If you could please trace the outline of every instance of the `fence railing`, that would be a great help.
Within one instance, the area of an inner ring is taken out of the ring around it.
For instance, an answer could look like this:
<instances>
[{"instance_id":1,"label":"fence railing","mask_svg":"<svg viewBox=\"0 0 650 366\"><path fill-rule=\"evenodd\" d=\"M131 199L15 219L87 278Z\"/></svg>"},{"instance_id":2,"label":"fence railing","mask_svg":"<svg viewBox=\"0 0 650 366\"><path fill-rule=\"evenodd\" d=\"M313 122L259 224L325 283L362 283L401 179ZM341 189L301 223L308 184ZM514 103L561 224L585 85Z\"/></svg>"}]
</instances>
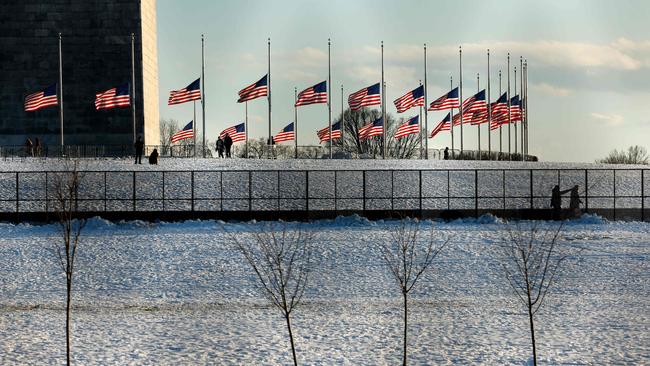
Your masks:
<instances>
[{"instance_id":1,"label":"fence railing","mask_svg":"<svg viewBox=\"0 0 650 366\"><path fill-rule=\"evenodd\" d=\"M4 160L21 160L27 158L58 159L65 158L88 158L92 159L107 158L120 158L133 157L136 153L132 144L102 144L100 145L49 145L28 147L24 145L8 145L0 146L0 157ZM521 154L493 151L486 151L466 150L462 152L457 150L449 150L449 159L462 160L487 160L520 161L524 158L528 161L538 161L536 156L527 155L523 158ZM155 149L162 158L180 158L203 157L202 146L196 146L196 152L194 144L185 144L181 145L144 145L143 155L148 156ZM270 149L251 144L248 150L248 158L260 158L291 159L295 157L295 151L293 145L276 145ZM329 156L329 147L322 145L317 146L306 145L298 147L298 159L317 159ZM380 154L373 155L346 150L335 145L333 152L336 158L381 158ZM246 158L245 148L242 142L233 146L232 157ZM444 149L429 149L429 159L436 160L444 160ZM219 156L213 147L205 146L205 156L210 158ZM420 152L417 148L408 159L420 159Z\"/></svg>"},{"instance_id":2,"label":"fence railing","mask_svg":"<svg viewBox=\"0 0 650 366\"><path fill-rule=\"evenodd\" d=\"M406 212L423 216L452 214L462 216L477 216L484 213L546 217L550 214L551 191L556 184L565 189L578 185L582 211L597 213L613 219L647 220L650 206L650 188L649 169L452 169L448 170L275 170L183 171L84 171L80 182L78 206L79 211L96 214L111 213L118 216L122 213L215 213L227 218L229 213L242 212L292 213L297 216L314 213L351 213L387 215L391 213ZM55 171L19 172L0 172L0 214L54 213L57 182L71 173ZM563 207L569 207L569 196L563 196Z\"/></svg>"}]
</instances>

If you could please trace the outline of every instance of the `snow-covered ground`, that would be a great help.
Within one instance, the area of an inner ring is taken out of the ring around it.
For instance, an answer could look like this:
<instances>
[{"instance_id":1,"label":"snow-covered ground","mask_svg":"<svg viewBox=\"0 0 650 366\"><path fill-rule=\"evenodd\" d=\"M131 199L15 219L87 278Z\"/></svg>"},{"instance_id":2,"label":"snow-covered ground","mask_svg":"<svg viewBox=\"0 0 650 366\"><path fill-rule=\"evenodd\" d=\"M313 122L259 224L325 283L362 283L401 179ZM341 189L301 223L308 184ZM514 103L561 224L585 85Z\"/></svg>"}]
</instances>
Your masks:
<instances>
[{"instance_id":1,"label":"snow-covered ground","mask_svg":"<svg viewBox=\"0 0 650 366\"><path fill-rule=\"evenodd\" d=\"M254 275L223 233L221 224L213 221L173 223L130 222L115 224L94 218L88 224L80 248L75 279L72 347L75 364L108 365L289 364L291 354L282 317L260 297ZM570 258L546 305L537 317L538 352L545 365L640 365L650 363L650 274L648 263L650 252L650 224L631 222L608 222L592 216L565 225L561 238L570 245L587 248L577 257ZM435 224L441 232L454 238L412 297L410 321L410 356L414 364L446 364L523 365L531 354L526 314L499 275L494 249L505 225L491 216L478 219ZM318 231L318 249L312 281L302 306L295 312L294 323L299 359L305 364L394 365L400 363L401 331L400 299L397 288L380 259L375 245L387 237L386 232L396 223L389 221L370 222L356 216L329 221L317 221L304 225ZM50 365L64 361L64 278L50 249L57 233L54 225L0 224L0 365ZM259 223L224 223L228 230L246 232Z\"/></svg>"}]
</instances>

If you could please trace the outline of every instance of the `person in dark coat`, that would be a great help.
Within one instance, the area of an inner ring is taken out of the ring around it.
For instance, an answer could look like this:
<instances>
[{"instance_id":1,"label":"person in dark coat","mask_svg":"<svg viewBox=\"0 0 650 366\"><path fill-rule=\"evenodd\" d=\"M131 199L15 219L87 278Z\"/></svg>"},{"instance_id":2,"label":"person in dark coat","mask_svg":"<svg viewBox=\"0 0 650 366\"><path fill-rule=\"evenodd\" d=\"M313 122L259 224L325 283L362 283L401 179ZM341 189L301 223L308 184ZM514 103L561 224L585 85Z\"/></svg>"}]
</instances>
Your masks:
<instances>
[{"instance_id":1,"label":"person in dark coat","mask_svg":"<svg viewBox=\"0 0 650 366\"><path fill-rule=\"evenodd\" d=\"M225 138L224 136L224 144L226 152L226 158L231 158L231 148L233 143L232 139L229 134L226 134Z\"/></svg>"},{"instance_id":2,"label":"person in dark coat","mask_svg":"<svg viewBox=\"0 0 650 366\"><path fill-rule=\"evenodd\" d=\"M26 152L26 156L33 156L33 143L30 138L27 138L25 144Z\"/></svg>"},{"instance_id":3,"label":"person in dark coat","mask_svg":"<svg viewBox=\"0 0 650 366\"><path fill-rule=\"evenodd\" d=\"M35 141L35 153L37 157L39 157L41 156L42 148L42 144L39 138L36 138Z\"/></svg>"},{"instance_id":4,"label":"person in dark coat","mask_svg":"<svg viewBox=\"0 0 650 366\"><path fill-rule=\"evenodd\" d=\"M224 148L225 150L224 142L221 138L220 136L219 136L216 142L216 149L218 153L218 157L220 158L224 158Z\"/></svg>"},{"instance_id":5,"label":"person in dark coat","mask_svg":"<svg viewBox=\"0 0 650 366\"><path fill-rule=\"evenodd\" d=\"M562 215L561 214L562 195L572 191L572 189L561 191L559 185L555 185L552 190L551 205L553 212L553 220L560 220Z\"/></svg>"},{"instance_id":6,"label":"person in dark coat","mask_svg":"<svg viewBox=\"0 0 650 366\"><path fill-rule=\"evenodd\" d=\"M579 217L581 213L580 206L582 202L580 199L579 192L579 187L580 186L576 185L571 189L570 190L570 200L569 207L574 218L575 217Z\"/></svg>"},{"instance_id":7,"label":"person in dark coat","mask_svg":"<svg viewBox=\"0 0 650 366\"><path fill-rule=\"evenodd\" d=\"M159 154L157 150L158 149L154 149L150 155L149 158L149 164L152 165L157 165L158 163Z\"/></svg>"},{"instance_id":8,"label":"person in dark coat","mask_svg":"<svg viewBox=\"0 0 650 366\"><path fill-rule=\"evenodd\" d=\"M134 145L135 149L135 155L136 153L135 160L135 164L141 164L142 155L144 147L144 143L141 136L138 136L137 140Z\"/></svg>"},{"instance_id":9,"label":"person in dark coat","mask_svg":"<svg viewBox=\"0 0 650 366\"><path fill-rule=\"evenodd\" d=\"M447 146L444 151L444 160L449 160L449 149Z\"/></svg>"}]
</instances>

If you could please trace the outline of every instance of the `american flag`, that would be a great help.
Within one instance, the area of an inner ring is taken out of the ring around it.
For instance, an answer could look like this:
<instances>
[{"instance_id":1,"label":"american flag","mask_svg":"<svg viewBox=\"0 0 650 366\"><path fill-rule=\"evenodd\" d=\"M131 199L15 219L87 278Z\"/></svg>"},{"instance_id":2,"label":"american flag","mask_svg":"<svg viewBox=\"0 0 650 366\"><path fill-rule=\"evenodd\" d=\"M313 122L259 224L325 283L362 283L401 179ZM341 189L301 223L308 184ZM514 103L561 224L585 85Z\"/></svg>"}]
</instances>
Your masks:
<instances>
[{"instance_id":1,"label":"american flag","mask_svg":"<svg viewBox=\"0 0 650 366\"><path fill-rule=\"evenodd\" d=\"M408 92L403 96L399 98L394 101L398 113L401 113L415 106L424 106L424 86L422 85L413 90Z\"/></svg>"},{"instance_id":2,"label":"american flag","mask_svg":"<svg viewBox=\"0 0 650 366\"><path fill-rule=\"evenodd\" d=\"M480 112L487 111L487 104L485 96L485 89L484 89L464 101L462 106L463 112L463 119L465 119L465 114L476 112Z\"/></svg>"},{"instance_id":3,"label":"american flag","mask_svg":"<svg viewBox=\"0 0 650 366\"><path fill-rule=\"evenodd\" d=\"M129 107L131 102L130 97L130 84L126 83L115 88L112 88L104 92L96 94L95 105L96 110L105 109L109 109L117 107Z\"/></svg>"},{"instance_id":4,"label":"american flag","mask_svg":"<svg viewBox=\"0 0 650 366\"><path fill-rule=\"evenodd\" d=\"M186 87L182 89L176 90L170 92L170 96L168 101L168 105L172 105L184 103L190 101L197 100L201 100L200 78L194 81Z\"/></svg>"},{"instance_id":5,"label":"american flag","mask_svg":"<svg viewBox=\"0 0 650 366\"><path fill-rule=\"evenodd\" d=\"M444 110L456 108L459 108L459 95L458 86L450 91L446 94L440 97L431 103L428 109L429 111Z\"/></svg>"},{"instance_id":6,"label":"american flag","mask_svg":"<svg viewBox=\"0 0 650 366\"><path fill-rule=\"evenodd\" d=\"M322 82L317 84L302 91L298 95L294 106L301 106L306 105L323 103L327 103L327 81Z\"/></svg>"},{"instance_id":7,"label":"american flag","mask_svg":"<svg viewBox=\"0 0 650 366\"><path fill-rule=\"evenodd\" d=\"M418 134L420 131L419 116L414 116L400 125L395 133L395 138L399 139L408 135L413 134Z\"/></svg>"},{"instance_id":8,"label":"american flag","mask_svg":"<svg viewBox=\"0 0 650 366\"><path fill-rule=\"evenodd\" d=\"M373 85L362 89L354 93L349 95L348 102L351 110L357 110L364 106L381 105L380 83L377 83Z\"/></svg>"},{"instance_id":9,"label":"american flag","mask_svg":"<svg viewBox=\"0 0 650 366\"><path fill-rule=\"evenodd\" d=\"M507 115L507 93L503 93L491 106L492 117L493 119L503 113Z\"/></svg>"},{"instance_id":10,"label":"american flag","mask_svg":"<svg viewBox=\"0 0 650 366\"><path fill-rule=\"evenodd\" d=\"M448 131L451 129L451 125L450 120L452 119L450 113L448 113L444 119L433 129L429 137L429 138L433 138L434 137L441 131Z\"/></svg>"},{"instance_id":11,"label":"american flag","mask_svg":"<svg viewBox=\"0 0 650 366\"><path fill-rule=\"evenodd\" d=\"M233 142L234 143L235 142L244 141L246 138L245 123L242 123L228 128L224 130L220 133L220 138L224 139L226 135L229 135Z\"/></svg>"},{"instance_id":12,"label":"american flag","mask_svg":"<svg viewBox=\"0 0 650 366\"><path fill-rule=\"evenodd\" d=\"M330 141L329 126L324 128L317 131L317 135L321 143L325 141ZM341 137L341 124L342 123L338 122L334 124L333 123L332 128L331 139L336 139Z\"/></svg>"},{"instance_id":13,"label":"american flag","mask_svg":"<svg viewBox=\"0 0 650 366\"><path fill-rule=\"evenodd\" d=\"M190 121L183 129L177 132L171 136L171 143L177 143L177 142L185 139L189 139L194 137L193 126L193 121Z\"/></svg>"},{"instance_id":14,"label":"american flag","mask_svg":"<svg viewBox=\"0 0 650 366\"><path fill-rule=\"evenodd\" d=\"M58 105L57 88L57 83L51 85L42 91L37 92L26 96L25 101L24 108L26 112L30 112L34 111L51 106L55 106Z\"/></svg>"},{"instance_id":15,"label":"american flag","mask_svg":"<svg viewBox=\"0 0 650 366\"><path fill-rule=\"evenodd\" d=\"M240 103L248 101L255 99L259 97L266 96L268 95L268 79L266 74L265 76L255 83L252 84L239 91L239 98L237 102Z\"/></svg>"},{"instance_id":16,"label":"american flag","mask_svg":"<svg viewBox=\"0 0 650 366\"><path fill-rule=\"evenodd\" d=\"M290 123L272 138L277 143L285 141L289 141L294 140L295 136L294 129L294 123Z\"/></svg>"},{"instance_id":17,"label":"american flag","mask_svg":"<svg viewBox=\"0 0 650 366\"><path fill-rule=\"evenodd\" d=\"M358 134L360 140L364 140L369 138L375 136L383 135L383 125L384 125L382 116L376 120L366 125L359 129Z\"/></svg>"},{"instance_id":18,"label":"american flag","mask_svg":"<svg viewBox=\"0 0 650 366\"><path fill-rule=\"evenodd\" d=\"M515 95L515 96L511 98L510 102L511 118L511 122L523 121L522 120L522 116L521 101L519 95Z\"/></svg>"},{"instance_id":19,"label":"american flag","mask_svg":"<svg viewBox=\"0 0 650 366\"><path fill-rule=\"evenodd\" d=\"M473 125L477 125L488 122L488 112L486 109L485 111L473 112L470 117L469 122Z\"/></svg>"}]
</instances>

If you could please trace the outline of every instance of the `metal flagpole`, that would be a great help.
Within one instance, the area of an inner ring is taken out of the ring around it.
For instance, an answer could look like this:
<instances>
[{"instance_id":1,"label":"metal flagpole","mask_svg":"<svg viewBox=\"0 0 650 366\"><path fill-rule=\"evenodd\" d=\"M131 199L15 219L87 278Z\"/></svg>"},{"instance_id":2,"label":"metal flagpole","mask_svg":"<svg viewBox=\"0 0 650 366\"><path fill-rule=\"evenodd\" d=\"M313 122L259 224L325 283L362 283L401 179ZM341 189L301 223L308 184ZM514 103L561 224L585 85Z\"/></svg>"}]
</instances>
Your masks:
<instances>
[{"instance_id":1,"label":"metal flagpole","mask_svg":"<svg viewBox=\"0 0 650 366\"><path fill-rule=\"evenodd\" d=\"M510 53L508 53L507 56L507 97L508 119L508 160L511 160L511 122L510 89Z\"/></svg>"},{"instance_id":2,"label":"metal flagpole","mask_svg":"<svg viewBox=\"0 0 650 366\"><path fill-rule=\"evenodd\" d=\"M525 123L526 135L525 133L526 143L526 154L529 154L529 123L528 114L529 116L528 109L528 98L527 94L528 90L528 66L527 61L526 59L524 64L525 68L525 98L524 102L525 110L525 116L524 114Z\"/></svg>"},{"instance_id":3,"label":"metal flagpole","mask_svg":"<svg viewBox=\"0 0 650 366\"><path fill-rule=\"evenodd\" d=\"M451 139L451 143L452 157L456 156L455 155L454 150L454 133L453 114L453 108L454 110L453 106L450 111L450 123ZM454 89L453 88L453 76L451 76L450 79L450 90ZM428 132L427 130L427 134L428 136Z\"/></svg>"},{"instance_id":4,"label":"metal flagpole","mask_svg":"<svg viewBox=\"0 0 650 366\"><path fill-rule=\"evenodd\" d=\"M477 124L478 137L477 142L478 140L478 160L481 160L481 144L480 127L480 123ZM481 74L477 73L477 94L480 90L480 75Z\"/></svg>"},{"instance_id":5,"label":"metal flagpole","mask_svg":"<svg viewBox=\"0 0 650 366\"><path fill-rule=\"evenodd\" d=\"M382 158L385 159L386 157L386 141L387 143L386 134L386 129L385 110L386 110L385 106L386 100L385 95L386 89L385 91L384 72L384 48L383 41L381 41L381 78L382 100L381 109L383 125L382 127L383 131L382 138Z\"/></svg>"},{"instance_id":6,"label":"metal flagpole","mask_svg":"<svg viewBox=\"0 0 650 366\"><path fill-rule=\"evenodd\" d=\"M135 37L134 33L131 33L131 45L132 67L132 72L131 95L132 106L131 104L132 111L133 127L132 126L133 132L132 130L133 136L133 142L135 145L136 139L136 115L135 92L135 48L134 43Z\"/></svg>"},{"instance_id":7,"label":"metal flagpole","mask_svg":"<svg viewBox=\"0 0 650 366\"><path fill-rule=\"evenodd\" d=\"M428 115L427 111L428 107L427 100L428 102L427 95L427 61L426 42L424 45L424 126L426 131L428 131ZM425 142L425 153L424 158L428 160L428 134L425 132L424 136Z\"/></svg>"},{"instance_id":8,"label":"metal flagpole","mask_svg":"<svg viewBox=\"0 0 650 366\"><path fill-rule=\"evenodd\" d=\"M459 48L459 71L460 77L459 82L460 104L459 112L460 114L460 148L461 158L463 154L463 108L462 103L463 105L462 86L462 49L460 45Z\"/></svg>"},{"instance_id":9,"label":"metal flagpole","mask_svg":"<svg viewBox=\"0 0 650 366\"><path fill-rule=\"evenodd\" d=\"M245 158L249 158L249 138L248 115L248 103L246 100L245 105L245 139L246 137L245 146Z\"/></svg>"},{"instance_id":10,"label":"metal flagpole","mask_svg":"<svg viewBox=\"0 0 650 366\"><path fill-rule=\"evenodd\" d=\"M341 151L343 150L344 134L344 96L343 83L341 86L341 118L340 122L341 136L340 140L341 142Z\"/></svg>"},{"instance_id":11,"label":"metal flagpole","mask_svg":"<svg viewBox=\"0 0 650 366\"><path fill-rule=\"evenodd\" d=\"M422 159L424 155L423 152L422 135L421 131L423 130L420 128L420 137L419 135L420 141L420 159ZM422 106L420 106L419 109L419 126L422 126ZM419 85L422 86L422 80L419 80Z\"/></svg>"},{"instance_id":12,"label":"metal flagpole","mask_svg":"<svg viewBox=\"0 0 650 366\"><path fill-rule=\"evenodd\" d=\"M205 106L206 102L205 95L205 83L206 85L204 71L205 70L204 63L204 37L203 33L201 38L202 44L202 73L201 77L202 83L201 87L202 95L201 103L202 105L202 157L205 158L206 156L206 138L205 115Z\"/></svg>"},{"instance_id":13,"label":"metal flagpole","mask_svg":"<svg viewBox=\"0 0 650 366\"><path fill-rule=\"evenodd\" d=\"M501 156L503 152L502 145L502 139L503 135L502 130L502 125L503 124L499 123L499 161L501 158ZM500 69L499 72L499 98L502 94L502 74Z\"/></svg>"},{"instance_id":14,"label":"metal flagpole","mask_svg":"<svg viewBox=\"0 0 650 366\"><path fill-rule=\"evenodd\" d=\"M64 133L63 126L64 128L63 97L63 76L62 69L63 71L62 64L62 36L59 32L59 40L58 44L59 48L59 85L60 119L60 137L61 153L64 154Z\"/></svg>"},{"instance_id":15,"label":"metal flagpole","mask_svg":"<svg viewBox=\"0 0 650 366\"><path fill-rule=\"evenodd\" d=\"M490 78L490 53L488 48L487 53L487 64L488 68L487 73L487 95L488 117L488 126L487 130L488 138L488 160L492 160L491 157L491 98L490 89L491 85Z\"/></svg>"},{"instance_id":16,"label":"metal flagpole","mask_svg":"<svg viewBox=\"0 0 650 366\"><path fill-rule=\"evenodd\" d=\"M299 158L298 157L298 141L297 143L298 137L298 127L297 108L296 104L297 98L297 87L294 87L294 135L295 155L295 159Z\"/></svg>"},{"instance_id":17,"label":"metal flagpole","mask_svg":"<svg viewBox=\"0 0 650 366\"><path fill-rule=\"evenodd\" d=\"M272 146L271 123L271 74L270 51L270 38L268 38L268 49L267 47L268 53L268 75L267 73L268 81L268 91L267 95L268 105L268 137L269 135L268 142L268 157L271 158L272 156Z\"/></svg>"},{"instance_id":18,"label":"metal flagpole","mask_svg":"<svg viewBox=\"0 0 650 366\"><path fill-rule=\"evenodd\" d=\"M524 138L524 128L523 105L524 82L523 59L521 55L520 58L520 107L522 118L521 116L520 132L521 136L520 137L522 159L520 160L525 161Z\"/></svg>"},{"instance_id":19,"label":"metal flagpole","mask_svg":"<svg viewBox=\"0 0 650 366\"><path fill-rule=\"evenodd\" d=\"M194 99L193 104L193 122L192 120L193 126L192 124L193 130L193 134L194 152L194 157L196 157L196 138L197 134L196 121L196 102Z\"/></svg>"},{"instance_id":20,"label":"metal flagpole","mask_svg":"<svg viewBox=\"0 0 650 366\"><path fill-rule=\"evenodd\" d=\"M518 152L518 145L517 140L518 136L517 131L517 126L516 121L513 121L514 135L514 149L515 157ZM517 96L517 69L515 65L514 68L514 95Z\"/></svg>"},{"instance_id":21,"label":"metal flagpole","mask_svg":"<svg viewBox=\"0 0 650 366\"><path fill-rule=\"evenodd\" d=\"M330 135L329 148L329 158L332 159L333 155L332 151L333 143L331 136L332 132L331 109L331 58L331 42L329 38L328 39L328 86L328 113L329 131Z\"/></svg>"}]
</instances>

